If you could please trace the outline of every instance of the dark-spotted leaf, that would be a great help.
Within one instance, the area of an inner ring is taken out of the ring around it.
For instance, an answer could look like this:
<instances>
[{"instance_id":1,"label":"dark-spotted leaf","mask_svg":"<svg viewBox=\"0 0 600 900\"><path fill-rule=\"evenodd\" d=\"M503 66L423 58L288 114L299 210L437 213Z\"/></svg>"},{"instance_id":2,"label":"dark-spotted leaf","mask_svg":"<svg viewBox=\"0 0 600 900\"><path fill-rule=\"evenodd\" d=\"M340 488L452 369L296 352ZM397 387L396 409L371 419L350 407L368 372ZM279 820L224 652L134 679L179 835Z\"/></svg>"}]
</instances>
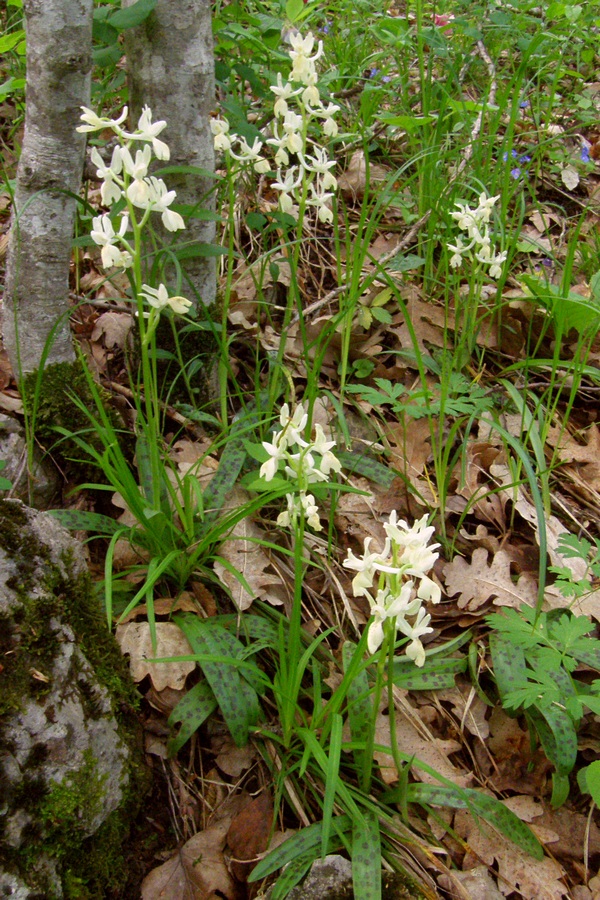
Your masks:
<instances>
[{"instance_id":1,"label":"dark-spotted leaf","mask_svg":"<svg viewBox=\"0 0 600 900\"><path fill-rule=\"evenodd\" d=\"M257 864L249 878L249 882L254 882L265 878L289 863L305 854L314 853L314 858L319 855L322 835L322 823L318 822L299 831L270 853ZM345 814L332 819L331 840L328 850L332 850L332 846L339 846L339 840L338 835L348 831L352 824L351 818Z\"/></svg>"},{"instance_id":2,"label":"dark-spotted leaf","mask_svg":"<svg viewBox=\"0 0 600 900\"><path fill-rule=\"evenodd\" d=\"M168 720L168 725L172 730L178 723L180 727L178 733L170 737L167 743L169 757L173 757L179 751L217 707L217 703L214 694L206 681L201 681L189 690L172 711Z\"/></svg>"},{"instance_id":3,"label":"dark-spotted leaf","mask_svg":"<svg viewBox=\"0 0 600 900\"><path fill-rule=\"evenodd\" d=\"M544 857L543 847L528 826L507 807L495 798L472 789L422 784L410 784L406 788L408 802L459 809L469 809L474 815L479 816L533 857L540 860ZM392 791L385 795L386 802L393 802Z\"/></svg>"},{"instance_id":4,"label":"dark-spotted leaf","mask_svg":"<svg viewBox=\"0 0 600 900\"><path fill-rule=\"evenodd\" d=\"M377 816L371 809L364 812L364 824L354 823L352 835L352 868L354 896L357 900L381 900L382 893L381 870L381 843L379 823Z\"/></svg>"}]
</instances>

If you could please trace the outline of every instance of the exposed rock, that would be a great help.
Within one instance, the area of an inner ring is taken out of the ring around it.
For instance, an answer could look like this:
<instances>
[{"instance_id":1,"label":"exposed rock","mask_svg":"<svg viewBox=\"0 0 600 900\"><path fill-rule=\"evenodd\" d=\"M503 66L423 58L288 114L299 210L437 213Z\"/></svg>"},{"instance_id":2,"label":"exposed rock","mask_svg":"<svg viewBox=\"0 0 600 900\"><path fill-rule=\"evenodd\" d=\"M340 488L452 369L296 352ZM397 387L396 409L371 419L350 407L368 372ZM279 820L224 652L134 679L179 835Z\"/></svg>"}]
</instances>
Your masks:
<instances>
[{"instance_id":1,"label":"exposed rock","mask_svg":"<svg viewBox=\"0 0 600 900\"><path fill-rule=\"evenodd\" d=\"M107 629L97 601L93 596L81 548L50 515L26 508L18 501L0 501L0 836L0 895L20 900L52 900L72 895L71 884L85 885L85 891L76 895L88 898L111 896L101 879L117 879L115 859L106 859L108 843L116 843L111 853L121 854L128 809L139 796L139 766L135 716L125 712L136 697L117 646ZM110 831L110 841L101 841L102 829ZM99 867L94 861L94 853L100 854Z\"/></svg>"},{"instance_id":2,"label":"exposed rock","mask_svg":"<svg viewBox=\"0 0 600 900\"><path fill-rule=\"evenodd\" d=\"M325 900L325 898L336 898L336 900L349 900L353 897L352 880L352 867L350 862L341 855L327 855L324 859L317 859L313 864L308 875L301 886L292 889L288 895L288 900Z\"/></svg>"},{"instance_id":3,"label":"exposed rock","mask_svg":"<svg viewBox=\"0 0 600 900\"><path fill-rule=\"evenodd\" d=\"M39 509L48 509L60 491L60 477L58 471L48 459L43 460L36 446L33 456L34 471L29 476L27 470L27 447L25 430L18 420L0 413L0 460L7 462L1 474L13 483L12 496L22 500Z\"/></svg>"}]
</instances>

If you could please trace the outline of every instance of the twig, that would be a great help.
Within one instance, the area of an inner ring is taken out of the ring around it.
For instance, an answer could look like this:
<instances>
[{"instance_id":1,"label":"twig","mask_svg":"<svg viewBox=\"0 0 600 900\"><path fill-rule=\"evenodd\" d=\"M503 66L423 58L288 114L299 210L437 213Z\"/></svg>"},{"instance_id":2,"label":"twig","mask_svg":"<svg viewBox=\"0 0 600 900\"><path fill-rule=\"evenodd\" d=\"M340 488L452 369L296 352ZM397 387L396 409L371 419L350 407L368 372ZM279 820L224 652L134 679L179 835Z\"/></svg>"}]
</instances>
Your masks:
<instances>
[{"instance_id":1,"label":"twig","mask_svg":"<svg viewBox=\"0 0 600 900\"><path fill-rule=\"evenodd\" d=\"M198 439L202 439L206 437L205 433L200 426L184 416L171 406L160 402L167 416L192 434L192 436ZM131 400L135 400L136 396L143 402L144 396L142 392L138 394L134 393L130 388L115 382L106 382L104 387Z\"/></svg>"},{"instance_id":2,"label":"twig","mask_svg":"<svg viewBox=\"0 0 600 900\"><path fill-rule=\"evenodd\" d=\"M396 246L377 261L378 266L381 267L387 262L412 243L419 231L428 220L431 214L431 208L414 224ZM303 315L307 316L321 309L346 290L347 285L341 285L327 293L323 298L310 305L303 310ZM299 319L299 315L297 312L291 320L291 325L295 324ZM379 276L375 275L375 280L386 280Z\"/></svg>"},{"instance_id":3,"label":"twig","mask_svg":"<svg viewBox=\"0 0 600 900\"><path fill-rule=\"evenodd\" d=\"M464 152L463 157L454 174L452 180L456 180L462 173L466 167L472 155L475 142L479 136L483 119L483 108L478 114L475 120L470 136L469 143ZM477 44L477 49L480 56L486 65L491 81L487 102L486 106L493 106L495 103L495 98L497 90L497 84L495 68L492 60L488 53L486 48L482 41L478 39Z\"/></svg>"}]
</instances>

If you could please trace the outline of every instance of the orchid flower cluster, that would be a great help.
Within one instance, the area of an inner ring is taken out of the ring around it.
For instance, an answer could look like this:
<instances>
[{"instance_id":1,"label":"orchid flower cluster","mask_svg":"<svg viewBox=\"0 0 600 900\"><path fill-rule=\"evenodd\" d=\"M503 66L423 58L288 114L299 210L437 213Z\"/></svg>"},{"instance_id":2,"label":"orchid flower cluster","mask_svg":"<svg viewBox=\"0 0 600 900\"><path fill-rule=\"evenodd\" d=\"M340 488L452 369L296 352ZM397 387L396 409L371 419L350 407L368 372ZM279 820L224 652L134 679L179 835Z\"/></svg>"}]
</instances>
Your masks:
<instances>
[{"instance_id":1,"label":"orchid flower cluster","mask_svg":"<svg viewBox=\"0 0 600 900\"><path fill-rule=\"evenodd\" d=\"M433 526L427 526L427 515L409 527L405 521L397 519L397 513L393 511L384 526L386 537L383 549L379 552L370 552L371 536L365 539L363 557L358 559L350 549L342 565L357 572L352 583L354 596L365 596L369 602L373 619L369 626L367 644L370 654L375 653L384 640L384 623L388 620L394 620L395 628L411 640L404 652L419 668L425 663L425 651L420 638L434 630L429 625L431 618L422 604L427 601L438 603L441 598L440 587L427 575L440 554L433 552L441 545L428 543L435 532ZM377 594L373 595L374 581Z\"/></svg>"},{"instance_id":2,"label":"orchid flower cluster","mask_svg":"<svg viewBox=\"0 0 600 900\"><path fill-rule=\"evenodd\" d=\"M488 273L491 278L498 279L502 273L502 267L507 257L507 252L495 253L492 247L492 241L489 224L493 208L500 196L488 197L484 192L479 195L479 202L477 208L472 208L462 203L455 203L459 210L450 213L453 219L457 222L459 229L467 234L470 243L465 244L459 236L455 245L448 244L448 249L453 252L449 262L452 268L458 268L462 263L465 256L469 259L473 259L482 265L488 267Z\"/></svg>"},{"instance_id":3,"label":"orchid flower cluster","mask_svg":"<svg viewBox=\"0 0 600 900\"><path fill-rule=\"evenodd\" d=\"M280 72L277 77L277 84L270 88L275 95L273 137L267 139L265 143L275 149L274 161L277 168L276 180L272 182L273 189L279 192L279 209L298 220L306 206L315 208L320 222L330 223L334 220L330 204L337 181L331 170L335 167L335 162L329 159L326 150L309 136L310 126L316 122L321 123L322 134L327 138L335 137L339 131L334 117L340 107L330 102L325 106L320 97L315 63L323 54L323 44L320 40L314 53L315 38L310 32L304 39L300 33L290 35L292 68L288 81L284 84ZM224 152L236 161L246 164L252 163L256 172L262 174L270 171L270 162L261 155L264 146L257 136L251 148L244 138L230 132L229 122L217 117L211 123L216 150Z\"/></svg>"},{"instance_id":4,"label":"orchid flower cluster","mask_svg":"<svg viewBox=\"0 0 600 900\"><path fill-rule=\"evenodd\" d=\"M322 530L318 508L313 495L306 490L311 483L327 482L331 472L340 473L342 464L331 451L336 441L327 441L321 425L316 424L314 429L315 435L313 440L308 441L303 437L309 416L302 403L298 404L291 416L289 406L286 402L281 409L279 421L282 429L273 432L273 441L261 443L269 456L260 469L260 476L268 482L272 480L279 471L281 462L284 464L282 474L299 486L298 493L290 493L286 495L287 509L278 516L277 525L295 528L300 516L304 516L307 523L314 531Z\"/></svg>"},{"instance_id":5,"label":"orchid flower cluster","mask_svg":"<svg viewBox=\"0 0 600 900\"><path fill-rule=\"evenodd\" d=\"M93 218L91 238L101 249L102 264L107 269L112 267L125 269L135 265L135 259L139 257L140 232L153 212L160 213L163 225L171 233L185 228L183 217L171 208L177 192L168 190L163 180L148 174L154 156L159 160L167 160L171 157L168 145L158 137L166 127L166 121L152 122L152 110L146 105L139 118L136 130L131 132L122 127L129 110L126 106L117 119L98 116L94 111L84 107L78 132L87 133L111 129L120 141L112 152L110 164L106 164L96 147L92 148L91 159L97 169L97 176L102 182L100 192L103 205L109 207L125 199L128 212L122 216L117 231L109 213ZM156 310L171 308L175 314L185 314L193 304L184 297L170 297L163 283L156 289L144 284L136 284L139 296ZM133 234L133 244L126 236L131 227ZM141 216L136 217L136 210L142 210Z\"/></svg>"}]
</instances>

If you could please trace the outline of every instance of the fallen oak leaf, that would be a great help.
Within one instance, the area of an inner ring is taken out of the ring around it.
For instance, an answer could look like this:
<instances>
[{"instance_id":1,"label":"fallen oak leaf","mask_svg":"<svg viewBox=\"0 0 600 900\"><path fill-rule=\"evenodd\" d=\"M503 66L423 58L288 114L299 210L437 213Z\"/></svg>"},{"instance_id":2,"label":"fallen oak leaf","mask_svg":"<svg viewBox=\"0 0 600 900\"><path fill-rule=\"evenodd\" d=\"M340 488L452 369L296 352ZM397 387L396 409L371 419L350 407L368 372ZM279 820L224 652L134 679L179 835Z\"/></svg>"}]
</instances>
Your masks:
<instances>
[{"instance_id":1,"label":"fallen oak leaf","mask_svg":"<svg viewBox=\"0 0 600 900\"><path fill-rule=\"evenodd\" d=\"M499 550L488 565L488 551L482 547L474 549L470 564L458 556L450 563L444 566L443 571L448 596L460 595L457 602L460 609L477 610L491 599L496 606L509 606L518 609L524 604L535 606L537 598L537 585L532 577L524 573L514 582L510 572L511 560L508 554L503 550Z\"/></svg>"},{"instance_id":2,"label":"fallen oak leaf","mask_svg":"<svg viewBox=\"0 0 600 900\"><path fill-rule=\"evenodd\" d=\"M131 675L134 681L138 682L149 675L156 690L160 691L167 687L179 690L183 688L187 677L196 667L195 661L161 662L151 662L152 658L188 656L194 653L182 630L175 623L165 622L156 622L156 650L152 646L152 640L149 622L131 622L117 627L116 638L123 654L129 655Z\"/></svg>"}]
</instances>

